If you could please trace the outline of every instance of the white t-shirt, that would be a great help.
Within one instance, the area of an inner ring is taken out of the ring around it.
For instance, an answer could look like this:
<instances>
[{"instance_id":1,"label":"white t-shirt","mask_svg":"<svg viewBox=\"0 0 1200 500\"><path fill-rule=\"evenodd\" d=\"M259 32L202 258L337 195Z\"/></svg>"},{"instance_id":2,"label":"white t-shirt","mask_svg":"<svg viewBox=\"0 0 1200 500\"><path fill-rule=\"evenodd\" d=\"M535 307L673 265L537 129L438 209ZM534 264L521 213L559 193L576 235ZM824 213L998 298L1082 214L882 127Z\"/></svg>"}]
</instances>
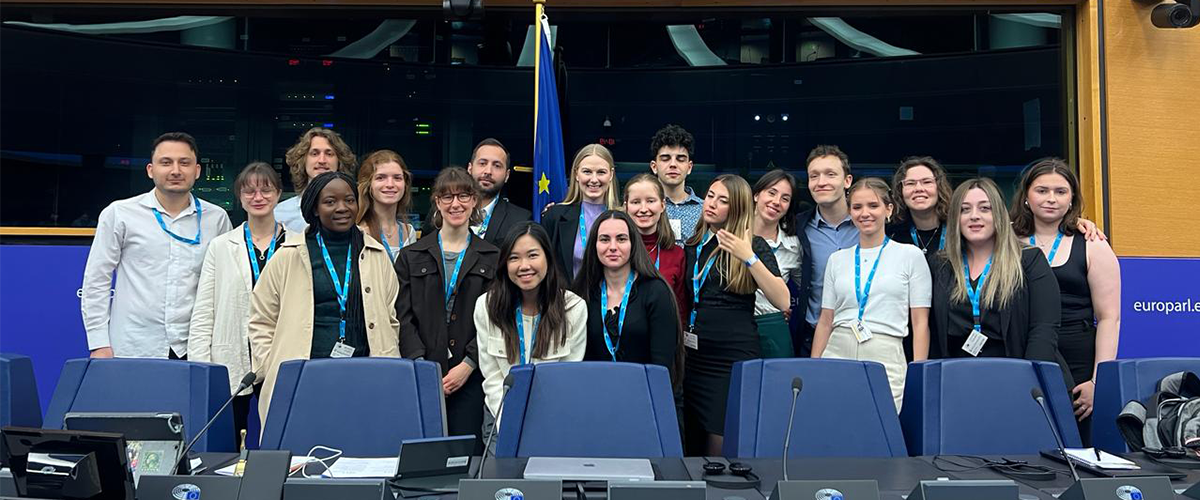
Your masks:
<instances>
[{"instance_id":1,"label":"white t-shirt","mask_svg":"<svg viewBox=\"0 0 1200 500\"><path fill-rule=\"evenodd\" d=\"M785 283L792 279L798 279L800 274L800 258L801 246L797 236L788 236L780 229L774 240L766 240L774 254L780 271L781 277ZM755 315L762 315L782 312L770 303L761 289L756 291L755 310Z\"/></svg>"},{"instance_id":2,"label":"white t-shirt","mask_svg":"<svg viewBox=\"0 0 1200 500\"><path fill-rule=\"evenodd\" d=\"M932 281L927 261L922 251L913 245L890 241L884 249L873 280L863 318L865 324L873 335L907 336L910 308L928 308L931 304ZM834 326L850 326L858 318L858 303L855 288L855 246L834 252L829 258L824 277L824 292L822 296L822 308L834 310ZM882 247L861 249L861 283L864 287Z\"/></svg>"}]
</instances>

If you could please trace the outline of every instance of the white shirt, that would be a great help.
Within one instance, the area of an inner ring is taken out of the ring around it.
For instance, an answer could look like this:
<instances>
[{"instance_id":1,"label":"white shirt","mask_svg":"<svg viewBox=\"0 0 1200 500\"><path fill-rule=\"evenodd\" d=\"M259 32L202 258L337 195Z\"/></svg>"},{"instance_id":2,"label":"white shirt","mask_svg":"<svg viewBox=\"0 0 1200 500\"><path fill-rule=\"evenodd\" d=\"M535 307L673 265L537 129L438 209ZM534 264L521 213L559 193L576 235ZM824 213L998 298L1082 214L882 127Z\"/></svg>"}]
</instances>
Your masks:
<instances>
[{"instance_id":1,"label":"white shirt","mask_svg":"<svg viewBox=\"0 0 1200 500\"><path fill-rule=\"evenodd\" d=\"M487 235L480 235L482 228L482 220L488 220L490 230L491 222L489 219L490 214L493 212L500 198L499 193L497 196L487 205L482 208L481 213L482 218L480 224L471 225L470 228L475 235L482 237Z\"/></svg>"},{"instance_id":2,"label":"white shirt","mask_svg":"<svg viewBox=\"0 0 1200 500\"><path fill-rule=\"evenodd\" d=\"M514 364L508 362L504 338L502 330L490 321L487 304L489 294L485 293L476 300L473 318L477 333L477 343L479 367L484 378L483 386L486 408L499 422L500 415L496 415L503 394L503 381ZM588 314L586 303L574 293L564 290L566 327L566 341L564 345L552 345L545 358L533 358L533 316L521 315L526 350L529 356L528 363L540 363L566 361L581 361L585 355L587 336L586 330Z\"/></svg>"},{"instance_id":3,"label":"white shirt","mask_svg":"<svg viewBox=\"0 0 1200 500\"><path fill-rule=\"evenodd\" d=\"M278 203L274 211L275 220L283 224L289 233L299 234L303 234L308 225L305 221L300 208L301 193L293 197Z\"/></svg>"},{"instance_id":4,"label":"white shirt","mask_svg":"<svg viewBox=\"0 0 1200 500\"><path fill-rule=\"evenodd\" d=\"M774 240L766 240L774 254L783 280L786 284L792 279L798 279L800 272L800 258L801 246L797 236L787 236L780 228ZM755 309L755 315L762 315L782 312L773 306L766 297L763 291L759 288L756 292Z\"/></svg>"},{"instance_id":5,"label":"white shirt","mask_svg":"<svg viewBox=\"0 0 1200 500\"><path fill-rule=\"evenodd\" d=\"M193 200L179 215L171 219L152 192L114 202L101 212L84 272L81 300L81 311L90 349L112 347L115 357L167 357L168 347L181 356L186 355L189 325L202 264L208 244L215 238L232 228L226 211L200 199L202 231L199 245L186 244L171 237L159 226L153 210L158 209L167 228L180 237L191 239L197 234L197 216ZM110 295L114 269L116 273L115 288Z\"/></svg>"},{"instance_id":6,"label":"white shirt","mask_svg":"<svg viewBox=\"0 0 1200 500\"><path fill-rule=\"evenodd\" d=\"M890 241L884 249L875 274L862 320L873 335L907 336L910 308L929 308L931 303L932 282L928 264L922 251L913 245ZM855 246L834 252L828 260L824 277L824 292L822 296L822 308L834 310L834 326L848 326L858 319L858 304L855 288ZM861 285L865 287L872 268L882 247L861 249Z\"/></svg>"}]
</instances>

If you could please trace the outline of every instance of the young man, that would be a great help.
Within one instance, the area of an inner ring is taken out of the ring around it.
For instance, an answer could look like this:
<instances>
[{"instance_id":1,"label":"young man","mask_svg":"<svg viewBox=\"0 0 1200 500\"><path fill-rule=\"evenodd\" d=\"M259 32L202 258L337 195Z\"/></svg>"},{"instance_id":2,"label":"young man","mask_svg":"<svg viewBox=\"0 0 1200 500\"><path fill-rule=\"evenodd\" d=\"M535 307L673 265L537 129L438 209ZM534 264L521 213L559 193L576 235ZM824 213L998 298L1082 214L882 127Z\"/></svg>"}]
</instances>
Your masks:
<instances>
[{"instance_id":1,"label":"young man","mask_svg":"<svg viewBox=\"0 0 1200 500\"><path fill-rule=\"evenodd\" d=\"M314 127L305 132L296 143L285 153L285 161L289 166L291 175L297 195L281 202L275 207L275 219L284 225L289 232L301 233L306 227L299 205L302 193L312 179L322 173L333 171L339 171L353 175L352 171L356 164L356 158L351 149L336 132L326 128Z\"/></svg>"},{"instance_id":2,"label":"young man","mask_svg":"<svg viewBox=\"0 0 1200 500\"><path fill-rule=\"evenodd\" d=\"M666 192L666 212L679 244L691 237L702 212L703 200L695 195L691 188L686 186L686 180L693 167L692 157L694 142L693 136L679 125L669 124L658 131L652 139L650 168L663 184Z\"/></svg>"},{"instance_id":3,"label":"young man","mask_svg":"<svg viewBox=\"0 0 1200 500\"><path fill-rule=\"evenodd\" d=\"M496 139L488 138L483 140L475 147L467 170L474 179L480 191L482 197L479 203L483 216L482 224L471 226L472 232L498 247L502 246L502 240L514 226L532 219L532 212L511 203L501 195L510 173L509 154L503 145Z\"/></svg>"},{"instance_id":4,"label":"young man","mask_svg":"<svg viewBox=\"0 0 1200 500\"><path fill-rule=\"evenodd\" d=\"M825 266L831 254L841 249L854 246L858 241L858 231L849 216L846 194L853 181L848 156L835 145L819 145L809 153L806 163L808 188L817 208L804 211L797 216L797 235L803 247L800 279L797 284L800 290L794 313L803 315L793 339L798 357L810 357L813 336L820 313Z\"/></svg>"},{"instance_id":5,"label":"young man","mask_svg":"<svg viewBox=\"0 0 1200 500\"><path fill-rule=\"evenodd\" d=\"M230 230L231 224L225 211L192 195L190 191L201 172L194 138L187 133L173 132L158 137L153 144L151 161L146 167L147 175L154 181L154 189L145 194L113 202L101 212L84 272L81 300L82 315L92 357L149 357L186 359L188 331L201 267L208 243L217 236ZM114 269L116 274L116 290L110 294Z\"/></svg>"}]
</instances>

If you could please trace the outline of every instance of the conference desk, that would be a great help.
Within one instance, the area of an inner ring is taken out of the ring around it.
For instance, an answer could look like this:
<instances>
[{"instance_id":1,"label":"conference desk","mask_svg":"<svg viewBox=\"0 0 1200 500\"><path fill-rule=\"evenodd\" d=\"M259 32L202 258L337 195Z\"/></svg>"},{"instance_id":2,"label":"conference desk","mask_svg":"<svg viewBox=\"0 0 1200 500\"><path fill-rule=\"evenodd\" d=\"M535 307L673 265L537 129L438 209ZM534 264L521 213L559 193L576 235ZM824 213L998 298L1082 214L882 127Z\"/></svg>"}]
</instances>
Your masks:
<instances>
[{"instance_id":1,"label":"conference desk","mask_svg":"<svg viewBox=\"0 0 1200 500\"><path fill-rule=\"evenodd\" d=\"M1018 455L984 456L997 461L1004 458L1059 470L1054 479L1042 481L1011 477L986 469L967 471L939 471L932 456L891 458L797 458L788 460L789 480L874 480L878 482L881 500L903 500L920 480L953 479L1012 479L1018 483L1021 500L1053 500L1073 483L1066 465L1040 456ZM765 500L782 477L782 461L778 459L742 459L734 460L751 466L761 482L759 489L723 489L709 486L707 496L708 500ZM673 458L651 458L651 462L658 480L704 480L702 467L706 460L728 463L724 458L687 457L683 459ZM485 463L482 478L522 478L526 462L524 458L490 459ZM1174 489L1180 491L1200 481L1200 469L1180 469L1187 477L1171 482ZM603 483L584 483L586 499L606 499ZM216 461L229 461L236 457L231 454L201 454L206 464L221 465ZM442 499L456 499L455 493L435 495L409 495L401 498ZM1135 454L1125 454L1128 458L1140 463L1151 463ZM478 470L479 458L473 457L470 467L472 474ZM1080 477L1101 477L1080 469ZM310 473L318 474L320 467L311 466ZM578 497L571 492L563 497L574 500ZM739 479L727 474L720 479L733 480Z\"/></svg>"}]
</instances>

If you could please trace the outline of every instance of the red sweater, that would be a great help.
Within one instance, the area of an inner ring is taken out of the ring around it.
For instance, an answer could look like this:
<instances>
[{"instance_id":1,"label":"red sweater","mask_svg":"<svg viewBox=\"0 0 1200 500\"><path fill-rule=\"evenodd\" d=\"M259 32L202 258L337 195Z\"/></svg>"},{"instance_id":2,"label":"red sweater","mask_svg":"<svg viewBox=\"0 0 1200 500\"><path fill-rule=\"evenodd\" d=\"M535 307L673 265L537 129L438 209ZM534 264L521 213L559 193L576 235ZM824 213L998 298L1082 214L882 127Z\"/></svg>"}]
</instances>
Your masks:
<instances>
[{"instance_id":1,"label":"red sweater","mask_svg":"<svg viewBox=\"0 0 1200 500\"><path fill-rule=\"evenodd\" d=\"M685 272L685 255L683 246L676 245L669 249L660 252L657 234L647 235L641 235L644 244L649 254L649 258L652 264L658 259L659 263L659 272L667 282L674 293L678 307L681 321L686 322L689 316L690 308L690 303L687 302L688 296L686 289Z\"/></svg>"}]
</instances>

